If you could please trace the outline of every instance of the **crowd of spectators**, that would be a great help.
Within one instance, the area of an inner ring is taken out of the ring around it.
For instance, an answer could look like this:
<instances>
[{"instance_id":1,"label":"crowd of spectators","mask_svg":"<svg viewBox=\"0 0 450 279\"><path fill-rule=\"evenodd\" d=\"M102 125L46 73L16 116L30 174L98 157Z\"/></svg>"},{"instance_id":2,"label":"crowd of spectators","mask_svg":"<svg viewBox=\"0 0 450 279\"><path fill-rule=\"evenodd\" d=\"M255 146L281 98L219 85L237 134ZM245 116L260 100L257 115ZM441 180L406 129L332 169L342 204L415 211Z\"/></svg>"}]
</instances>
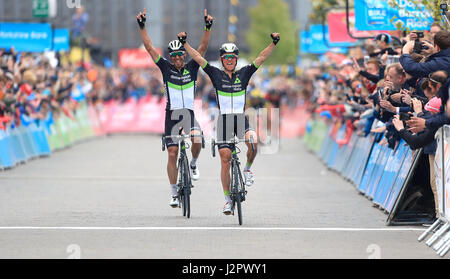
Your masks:
<instances>
[{"instance_id":1,"label":"crowd of spectators","mask_svg":"<svg viewBox=\"0 0 450 279\"><path fill-rule=\"evenodd\" d=\"M433 169L436 146L435 134L439 128L446 124L450 124L450 116L445 109L449 97L450 49L450 32L446 31L438 23L433 23L429 32L411 32L404 37L395 39L388 34L380 34L372 40L367 40L364 46L351 49L346 59L339 63L328 62L306 72L307 77L314 81L311 97L311 112L334 121L341 121L346 128L346 138L341 143L345 144L353 133L363 137L371 133L379 133L383 135L380 144L396 149L403 138L413 151L422 148L429 157L430 167L430 183L437 203L436 186ZM439 214L436 208L436 217Z\"/></svg>"}]
</instances>

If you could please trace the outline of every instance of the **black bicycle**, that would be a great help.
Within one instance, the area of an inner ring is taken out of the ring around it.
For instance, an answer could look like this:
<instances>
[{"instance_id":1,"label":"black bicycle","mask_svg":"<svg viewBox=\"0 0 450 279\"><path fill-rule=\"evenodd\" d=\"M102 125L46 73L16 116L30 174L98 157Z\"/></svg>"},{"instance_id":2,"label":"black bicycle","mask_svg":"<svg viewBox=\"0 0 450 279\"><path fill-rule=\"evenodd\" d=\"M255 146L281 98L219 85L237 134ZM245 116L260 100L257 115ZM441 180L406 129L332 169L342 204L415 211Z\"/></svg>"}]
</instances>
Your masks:
<instances>
[{"instance_id":1,"label":"black bicycle","mask_svg":"<svg viewBox=\"0 0 450 279\"><path fill-rule=\"evenodd\" d=\"M230 175L231 173L230 188L230 196L232 203L232 215L234 215L235 209L237 209L239 225L242 225L243 221L242 214L242 208L241 203L244 202L247 194L245 187L245 185L240 168L240 163L238 155L241 151L236 145L242 142L247 142L251 143L252 153L255 149L253 139L251 136L249 140L241 140L235 137L229 141L217 142L212 138L212 154L215 158L215 146L221 144L225 143L229 144L232 153L231 162Z\"/></svg>"},{"instance_id":2,"label":"black bicycle","mask_svg":"<svg viewBox=\"0 0 450 279\"><path fill-rule=\"evenodd\" d=\"M190 219L190 200L191 190L193 187L189 167L189 162L186 150L192 146L184 140L193 137L202 137L202 148L204 148L205 144L203 135L191 135L181 134L180 130L180 134L175 136L162 136L162 150L165 151L166 145L166 139L169 138L179 142L179 148L178 171L177 197L184 216Z\"/></svg>"}]
</instances>

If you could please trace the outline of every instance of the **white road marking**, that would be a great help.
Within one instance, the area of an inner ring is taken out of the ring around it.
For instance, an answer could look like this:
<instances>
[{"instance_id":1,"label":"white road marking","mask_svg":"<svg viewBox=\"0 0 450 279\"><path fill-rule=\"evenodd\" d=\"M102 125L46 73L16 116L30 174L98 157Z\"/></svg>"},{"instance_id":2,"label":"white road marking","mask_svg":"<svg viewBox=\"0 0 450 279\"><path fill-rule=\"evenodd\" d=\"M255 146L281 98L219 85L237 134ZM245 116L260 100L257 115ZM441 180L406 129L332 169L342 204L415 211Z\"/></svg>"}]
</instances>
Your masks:
<instances>
[{"instance_id":1,"label":"white road marking","mask_svg":"<svg viewBox=\"0 0 450 279\"><path fill-rule=\"evenodd\" d=\"M20 227L0 227L0 231L11 230L107 230L130 231L156 231L160 230L185 231L205 231L209 230L220 231L234 230L249 231L313 231L356 232L392 232L415 231L425 231L425 228L354 228L307 228L285 227L275 228L277 227L43 227L24 226Z\"/></svg>"},{"instance_id":2,"label":"white road marking","mask_svg":"<svg viewBox=\"0 0 450 279\"><path fill-rule=\"evenodd\" d=\"M0 176L0 180L64 180L84 180L97 181L101 180L112 181L116 180L119 181L140 181L163 180L168 180L167 176L103 176ZM317 177L297 177L293 176L289 177L285 176L265 176L267 177L258 176L257 179L263 181L283 180L296 181L317 181ZM207 177L202 175L201 180L220 180L219 176L216 177L212 176Z\"/></svg>"}]
</instances>

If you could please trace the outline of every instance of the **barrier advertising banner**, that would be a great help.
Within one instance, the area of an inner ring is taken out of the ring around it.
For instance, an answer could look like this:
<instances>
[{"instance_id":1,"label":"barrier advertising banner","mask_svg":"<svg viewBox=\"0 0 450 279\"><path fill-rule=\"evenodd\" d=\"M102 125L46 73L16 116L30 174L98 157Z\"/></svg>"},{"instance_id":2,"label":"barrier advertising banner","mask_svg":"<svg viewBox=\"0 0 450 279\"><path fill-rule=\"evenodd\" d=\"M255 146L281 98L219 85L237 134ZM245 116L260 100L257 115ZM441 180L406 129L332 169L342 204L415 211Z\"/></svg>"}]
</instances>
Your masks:
<instances>
[{"instance_id":1,"label":"barrier advertising banner","mask_svg":"<svg viewBox=\"0 0 450 279\"><path fill-rule=\"evenodd\" d=\"M156 67L156 65L149 54L145 49L121 49L119 52L119 66L123 68L152 68Z\"/></svg>"},{"instance_id":2,"label":"barrier advertising banner","mask_svg":"<svg viewBox=\"0 0 450 279\"><path fill-rule=\"evenodd\" d=\"M448 220L450 220L450 160L449 137L450 139L450 126L445 126L444 131L444 139L442 143L440 136L438 139L438 147L436 152L435 161L435 169L436 183L438 196L439 206L439 210L440 214Z\"/></svg>"},{"instance_id":3,"label":"barrier advertising banner","mask_svg":"<svg viewBox=\"0 0 450 279\"><path fill-rule=\"evenodd\" d=\"M53 41L53 50L56 51L69 51L70 49L70 33L69 29L56 29L54 30Z\"/></svg>"},{"instance_id":4,"label":"barrier advertising banner","mask_svg":"<svg viewBox=\"0 0 450 279\"><path fill-rule=\"evenodd\" d=\"M409 1L405 0L398 0L398 8L394 8L389 5L389 1L383 0L355 0L356 29L361 31L380 30L397 30L396 24L400 24L404 28L408 28L412 30L428 30L433 20L431 13L425 9L423 5L417 6Z\"/></svg>"},{"instance_id":5,"label":"barrier advertising banner","mask_svg":"<svg viewBox=\"0 0 450 279\"><path fill-rule=\"evenodd\" d=\"M41 52L52 49L52 40L53 40L51 24L43 23L0 23L0 48L4 48L8 49L14 47L16 51Z\"/></svg>"}]
</instances>

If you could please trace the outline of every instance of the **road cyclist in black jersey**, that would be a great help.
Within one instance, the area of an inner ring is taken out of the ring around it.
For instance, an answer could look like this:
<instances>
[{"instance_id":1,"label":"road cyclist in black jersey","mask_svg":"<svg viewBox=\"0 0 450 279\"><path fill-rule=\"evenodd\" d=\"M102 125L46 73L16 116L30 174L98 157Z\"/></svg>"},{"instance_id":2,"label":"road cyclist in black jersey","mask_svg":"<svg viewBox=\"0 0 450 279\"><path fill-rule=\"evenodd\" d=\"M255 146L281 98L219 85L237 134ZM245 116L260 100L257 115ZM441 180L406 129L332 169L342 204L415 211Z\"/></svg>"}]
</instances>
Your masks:
<instances>
[{"instance_id":1,"label":"road cyclist in black jersey","mask_svg":"<svg viewBox=\"0 0 450 279\"><path fill-rule=\"evenodd\" d=\"M209 76L216 91L216 96L220 114L218 118L216 129L217 131L217 142L224 142L218 145L221 162L221 180L225 198L225 204L222 212L226 215L231 215L232 209L230 195L230 173L231 149L227 142L235 136L246 141L247 149L247 163L244 169L245 184L250 187L254 182L254 176L250 169L253 163L257 153L257 133L250 127L247 116L245 114L245 108L248 84L251 77L256 71L271 54L280 39L280 35L277 33L270 34L272 41L259 55L250 65L245 66L238 70L236 68L239 55L239 50L235 44L231 43L226 43L221 46L220 51L220 59L223 69L220 69L209 64L203 57L203 55L191 47L187 40L187 32L182 32L178 34L179 42L185 47L188 54L201 66L205 73ZM253 149L250 141L251 138L253 141Z\"/></svg>"},{"instance_id":2,"label":"road cyclist in black jersey","mask_svg":"<svg viewBox=\"0 0 450 279\"><path fill-rule=\"evenodd\" d=\"M167 101L165 119L165 129L164 136L167 137L166 143L168 154L168 158L167 171L171 188L171 197L169 205L174 208L179 207L179 200L177 197L177 178L178 174L177 163L179 143L177 140L172 140L171 136L178 136L181 127L186 134L191 134L192 147L191 145L192 159L190 165L191 178L195 181L199 179L200 174L197 162L202 146L201 129L195 117L194 110L194 96L196 88L196 83L199 65L195 60L185 61L187 55L184 46L177 40L172 41L168 44L169 60L166 59L159 54L153 46L145 26L147 19L146 8L137 15L137 21L140 28L141 37L144 45L153 60L162 72L163 79ZM206 54L210 38L210 31L213 24L213 17L207 13L206 8L204 11L205 31L200 46L196 51L202 55Z\"/></svg>"}]
</instances>

